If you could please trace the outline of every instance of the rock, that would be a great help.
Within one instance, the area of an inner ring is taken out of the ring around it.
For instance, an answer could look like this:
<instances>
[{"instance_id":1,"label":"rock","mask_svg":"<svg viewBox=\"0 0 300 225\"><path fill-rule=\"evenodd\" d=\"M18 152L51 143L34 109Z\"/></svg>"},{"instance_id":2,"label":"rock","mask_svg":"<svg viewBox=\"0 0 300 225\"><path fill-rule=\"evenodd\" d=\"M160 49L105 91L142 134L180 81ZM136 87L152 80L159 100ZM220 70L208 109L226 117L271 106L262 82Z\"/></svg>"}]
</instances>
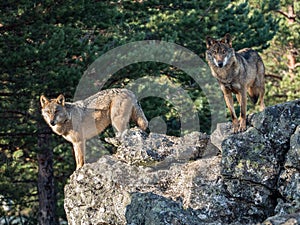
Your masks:
<instances>
[{"instance_id":1,"label":"rock","mask_svg":"<svg viewBox=\"0 0 300 225\"><path fill-rule=\"evenodd\" d=\"M130 225L147 224L158 224L156 225L165 224L184 224L197 225L198 218L194 215L192 210L188 209L184 210L181 204L159 195L150 192L144 193L137 192L132 194L131 199L131 203L127 207L125 215L126 219L126 224ZM148 207L145 207L145 203L147 203Z\"/></svg>"},{"instance_id":2,"label":"rock","mask_svg":"<svg viewBox=\"0 0 300 225\"><path fill-rule=\"evenodd\" d=\"M184 136L183 138L174 137L165 135L164 134L150 133L149 137L144 133L137 129L129 129L124 138L122 145L118 147L117 152L115 156L120 160L128 163L132 165L142 165L154 163L164 161L187 161L196 159L202 156L209 140L209 136L205 134L198 132L194 132Z\"/></svg>"},{"instance_id":3,"label":"rock","mask_svg":"<svg viewBox=\"0 0 300 225\"><path fill-rule=\"evenodd\" d=\"M295 133L291 136L289 149L286 155L286 159L283 170L281 172L279 177L277 187L278 185L278 190L280 194L283 198L278 203L275 209L275 211L278 215L282 215L293 214L297 212L300 213L300 154L300 137L299 133L300 129L300 126L297 126ZM298 216L298 222L300 217Z\"/></svg>"},{"instance_id":4,"label":"rock","mask_svg":"<svg viewBox=\"0 0 300 225\"><path fill-rule=\"evenodd\" d=\"M231 123L219 123L216 128L212 133L210 136L210 140L213 145L217 147L221 152L222 150L222 143L225 139L231 135L231 132L232 128Z\"/></svg>"},{"instance_id":5,"label":"rock","mask_svg":"<svg viewBox=\"0 0 300 225\"><path fill-rule=\"evenodd\" d=\"M172 137L161 134L152 133L148 135L137 129L130 129L118 149L116 154L103 156L97 162L84 165L81 169L74 172L65 188L65 210L70 225L99 224L157 225L229 224L299 224L300 202L300 147L300 140L299 136L300 126L300 100L271 107L260 113L248 116L248 128L244 133L232 134L230 127L230 123L218 125L216 131L210 136L197 132L192 133L183 137Z\"/></svg>"},{"instance_id":6,"label":"rock","mask_svg":"<svg viewBox=\"0 0 300 225\"><path fill-rule=\"evenodd\" d=\"M290 143L290 149L287 154L286 158L285 167L292 167L297 169L300 170L300 126L297 126L295 133L291 136Z\"/></svg>"},{"instance_id":7,"label":"rock","mask_svg":"<svg viewBox=\"0 0 300 225\"><path fill-rule=\"evenodd\" d=\"M280 162L282 162L285 151L276 151L266 136L253 127L250 127L247 131L241 134L233 135L229 136L222 144L222 174L230 179L236 179L249 181L263 185L271 189L275 186L277 180L276 180L281 168Z\"/></svg>"},{"instance_id":8,"label":"rock","mask_svg":"<svg viewBox=\"0 0 300 225\"><path fill-rule=\"evenodd\" d=\"M252 221L247 214L249 210L247 206L238 207L241 203L227 197L227 193L224 190L220 173L220 162L221 158L217 156L209 159L202 159L188 163L173 163L164 168L151 168L139 166L134 166L119 161L112 156L104 156L96 163L86 165L72 175L69 186L65 188L65 209L67 213L69 224L153 224L157 225L170 224L212 224L236 221ZM251 212L260 216L265 216L260 212Z\"/></svg>"},{"instance_id":9,"label":"rock","mask_svg":"<svg viewBox=\"0 0 300 225\"><path fill-rule=\"evenodd\" d=\"M247 131L243 133L230 136L222 142L222 173L225 183L229 183L227 189L231 194L250 202L257 203L257 199L262 202L263 211L271 210L280 215L292 213L300 209L299 205L300 195L299 153L300 154L299 141L300 107L299 101L287 103L267 108L266 110L261 113L254 114L249 117L249 127ZM239 181L235 184L232 182L235 178Z\"/></svg>"},{"instance_id":10,"label":"rock","mask_svg":"<svg viewBox=\"0 0 300 225\"><path fill-rule=\"evenodd\" d=\"M300 223L300 212L296 214L291 214L283 216L277 216L271 217L266 220L261 224L266 225L299 225Z\"/></svg>"}]
</instances>

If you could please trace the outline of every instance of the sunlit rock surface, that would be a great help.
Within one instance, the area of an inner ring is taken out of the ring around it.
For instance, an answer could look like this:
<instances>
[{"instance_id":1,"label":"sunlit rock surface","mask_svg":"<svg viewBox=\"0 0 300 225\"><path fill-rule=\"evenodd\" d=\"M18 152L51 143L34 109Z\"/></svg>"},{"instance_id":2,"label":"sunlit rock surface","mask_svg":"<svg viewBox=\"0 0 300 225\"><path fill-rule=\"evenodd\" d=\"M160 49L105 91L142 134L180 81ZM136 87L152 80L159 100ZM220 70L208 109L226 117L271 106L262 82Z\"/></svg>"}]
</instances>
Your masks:
<instances>
[{"instance_id":1,"label":"sunlit rock surface","mask_svg":"<svg viewBox=\"0 0 300 225\"><path fill-rule=\"evenodd\" d=\"M116 155L104 156L94 163L87 164L72 175L69 183L65 188L65 208L70 225L104 224L121 225L127 224L132 225L160 225L226 224L300 224L300 100L270 107L260 113L248 116L248 128L245 132L238 134L232 134L230 123L219 124L211 136L197 132L192 133L182 137L172 137L161 134L152 133L148 135L137 129L132 129L128 131L122 144L118 147Z\"/></svg>"}]
</instances>

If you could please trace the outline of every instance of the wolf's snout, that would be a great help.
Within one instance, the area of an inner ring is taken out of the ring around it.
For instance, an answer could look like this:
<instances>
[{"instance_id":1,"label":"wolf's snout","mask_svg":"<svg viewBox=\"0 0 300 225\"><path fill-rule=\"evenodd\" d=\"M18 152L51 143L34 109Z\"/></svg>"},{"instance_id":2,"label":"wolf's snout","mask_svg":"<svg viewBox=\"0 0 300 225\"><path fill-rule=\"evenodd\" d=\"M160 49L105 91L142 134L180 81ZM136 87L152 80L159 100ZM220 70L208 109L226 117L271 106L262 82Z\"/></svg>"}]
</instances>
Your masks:
<instances>
[{"instance_id":1,"label":"wolf's snout","mask_svg":"<svg viewBox=\"0 0 300 225\"><path fill-rule=\"evenodd\" d=\"M55 126L56 124L55 120L51 120L50 123L52 126Z\"/></svg>"}]
</instances>

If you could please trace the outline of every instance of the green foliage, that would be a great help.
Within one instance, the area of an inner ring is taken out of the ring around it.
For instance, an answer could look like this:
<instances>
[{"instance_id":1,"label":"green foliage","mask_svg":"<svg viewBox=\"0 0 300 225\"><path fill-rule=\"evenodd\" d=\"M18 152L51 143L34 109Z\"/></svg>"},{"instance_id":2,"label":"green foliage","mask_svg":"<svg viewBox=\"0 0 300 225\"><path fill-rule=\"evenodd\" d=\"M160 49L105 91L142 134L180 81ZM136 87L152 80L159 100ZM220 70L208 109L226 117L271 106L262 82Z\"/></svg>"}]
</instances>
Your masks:
<instances>
[{"instance_id":1,"label":"green foliage","mask_svg":"<svg viewBox=\"0 0 300 225\"><path fill-rule=\"evenodd\" d=\"M5 212L9 217L16 216L20 214L35 218L37 214L37 154L39 150L37 137L43 131L37 128L39 123L46 128L46 124L42 121L39 110L39 96L43 93L50 97L54 97L63 92L69 99L72 95L80 77L88 65L91 52L96 52L90 49L89 36L95 23L102 20L101 14L90 15L86 12L91 10L95 12L95 4L89 5L82 2L76 2L65 1L58 4L54 1L40 2L1 2L0 35L1 53L1 93L0 114L1 118L0 169L1 173L0 190L6 201L12 202L12 206L9 211ZM58 187L57 194L59 200L58 215L64 219L63 204L63 185L74 169L74 163L70 146L62 148L60 142L64 141L53 136L54 141L51 145L56 153L54 169ZM96 8L106 8L110 10L106 3L97 3ZM98 42L106 42L106 37L98 36Z\"/></svg>"},{"instance_id":2,"label":"green foliage","mask_svg":"<svg viewBox=\"0 0 300 225\"><path fill-rule=\"evenodd\" d=\"M264 53L264 60L266 65L267 81L267 89L266 98L269 105L296 99L300 98L300 84L299 80L300 74L300 53L299 55L300 41L299 34L300 24L299 15L297 18L296 14L299 14L300 6L299 2L287 0L285 1L281 1L281 5L278 11L274 12L279 19L279 29L278 31L270 43L271 45ZM288 13L292 6L294 8L295 18L290 20L285 15L279 12ZM295 68L291 68L290 64L291 62L291 58L299 65Z\"/></svg>"},{"instance_id":3,"label":"green foliage","mask_svg":"<svg viewBox=\"0 0 300 225\"><path fill-rule=\"evenodd\" d=\"M38 168L36 156L39 151L38 136L47 131L44 135L49 135L50 131L42 120L39 110L39 97L42 93L49 97L55 97L62 92L71 101L77 85L83 73L95 59L112 49L126 43L143 40L162 40L175 43L193 51L204 59L206 35L221 37L229 31L235 38L234 43L235 48L250 47L265 49L277 30L277 21L271 12L278 6L278 1L257 0L250 3L243 1L160 1L156 0L142 1L59 1L48 0L46 1L4 1L0 3L0 85L0 116L1 120L0 135L0 192L7 201L12 201L12 208L7 211L0 210L0 219L3 215L11 217L22 215L36 219L38 206L37 191L37 176ZM209 132L211 116L206 97L195 80L183 71L166 64L154 62L143 62L130 65L117 72L104 84L104 88L123 87L144 76L157 77L162 87L172 90L167 84L171 83L187 92L189 97L194 103L194 109L199 118L201 131ZM57 189L57 215L65 220L63 208L63 187L74 168L71 146L60 137L52 135L50 145L54 152L54 173ZM172 102L165 99L154 96L140 100L148 120L159 117L167 124L167 133L173 135L181 135L180 125L184 120ZM87 88L100 89L98 85ZM111 135L111 130L101 136ZM293 35L295 42L300 39ZM141 88L147 88L146 84ZM106 154L105 149L101 153ZM191 109L187 108L186 113Z\"/></svg>"}]
</instances>

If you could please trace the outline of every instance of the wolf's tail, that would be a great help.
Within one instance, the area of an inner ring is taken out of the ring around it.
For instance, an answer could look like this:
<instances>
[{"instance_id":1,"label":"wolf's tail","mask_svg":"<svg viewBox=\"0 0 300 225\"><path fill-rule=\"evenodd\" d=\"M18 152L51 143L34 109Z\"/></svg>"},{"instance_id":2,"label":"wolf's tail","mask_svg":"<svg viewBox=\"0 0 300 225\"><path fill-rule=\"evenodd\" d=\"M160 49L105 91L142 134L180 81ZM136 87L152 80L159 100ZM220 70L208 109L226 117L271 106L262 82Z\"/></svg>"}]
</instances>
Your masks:
<instances>
[{"instance_id":1,"label":"wolf's tail","mask_svg":"<svg viewBox=\"0 0 300 225\"><path fill-rule=\"evenodd\" d=\"M259 59L257 63L257 76L255 81L252 87L249 87L248 92L250 99L254 105L255 104L258 102L259 98L260 99L260 103L262 107L264 105L263 101L265 89L264 85L265 81L265 72L264 65L260 57L258 55Z\"/></svg>"},{"instance_id":2,"label":"wolf's tail","mask_svg":"<svg viewBox=\"0 0 300 225\"><path fill-rule=\"evenodd\" d=\"M148 126L148 121L145 116L139 103L137 101L136 104L135 103L133 108L132 115L132 120L136 122L139 127L143 130L146 130Z\"/></svg>"},{"instance_id":3,"label":"wolf's tail","mask_svg":"<svg viewBox=\"0 0 300 225\"><path fill-rule=\"evenodd\" d=\"M263 104L263 100L264 94L265 91L264 86L260 85L262 86L255 86L248 89L248 93L249 97L253 104L256 104L260 98L260 103Z\"/></svg>"},{"instance_id":4,"label":"wolf's tail","mask_svg":"<svg viewBox=\"0 0 300 225\"><path fill-rule=\"evenodd\" d=\"M249 93L249 97L251 101L254 105L257 103L259 98L259 94L250 95Z\"/></svg>"}]
</instances>

